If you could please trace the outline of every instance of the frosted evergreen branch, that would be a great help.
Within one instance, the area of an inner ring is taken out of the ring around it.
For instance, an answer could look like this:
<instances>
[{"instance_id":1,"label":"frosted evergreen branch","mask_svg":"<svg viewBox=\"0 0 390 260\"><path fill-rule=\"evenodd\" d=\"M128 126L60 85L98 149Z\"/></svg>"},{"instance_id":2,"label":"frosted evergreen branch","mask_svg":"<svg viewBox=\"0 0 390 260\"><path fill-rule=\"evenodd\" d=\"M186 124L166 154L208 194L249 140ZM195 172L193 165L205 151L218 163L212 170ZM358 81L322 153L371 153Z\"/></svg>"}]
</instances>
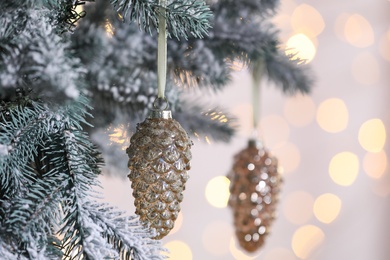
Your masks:
<instances>
[{"instance_id":1,"label":"frosted evergreen branch","mask_svg":"<svg viewBox=\"0 0 390 260\"><path fill-rule=\"evenodd\" d=\"M42 107L32 102L31 107L26 107L14 106L2 111L0 121L0 144L3 150L0 154L0 160L1 190L9 196L26 184L30 182L34 177L29 169L25 167L37 152L37 146L41 145L45 142L44 137L48 135L48 130L46 124L50 117L50 114L45 113Z\"/></svg>"},{"instance_id":2,"label":"frosted evergreen branch","mask_svg":"<svg viewBox=\"0 0 390 260\"><path fill-rule=\"evenodd\" d=\"M314 81L312 74L304 60L301 60L294 55L288 56L277 51L274 55L264 55L264 61L266 66L267 74L268 78L274 82L282 88L283 92L291 94L295 93L297 91L304 93L309 93Z\"/></svg>"},{"instance_id":3,"label":"frosted evergreen branch","mask_svg":"<svg viewBox=\"0 0 390 260\"><path fill-rule=\"evenodd\" d=\"M137 218L123 216L123 213L118 211L114 208L103 204L91 203L86 203L84 205L90 214L92 220L104 230L103 235L113 246L115 250L117 250L122 259L134 259L157 260L164 259L160 252L164 250L160 246L160 241L152 240L152 238L144 235L141 239L140 235L151 231L144 227L140 227L140 223Z\"/></svg>"},{"instance_id":4,"label":"frosted evergreen branch","mask_svg":"<svg viewBox=\"0 0 390 260\"><path fill-rule=\"evenodd\" d=\"M184 129L186 129L192 135L199 139L213 139L216 141L229 141L234 134L236 130L235 122L236 120L231 116L229 114L218 108L208 109L206 111L200 112L204 106L185 104L186 110L178 109L174 115L175 119L180 122Z\"/></svg>"},{"instance_id":5,"label":"frosted evergreen branch","mask_svg":"<svg viewBox=\"0 0 390 260\"><path fill-rule=\"evenodd\" d=\"M39 179L27 188L28 192L21 198L15 198L11 200L11 206L7 210L7 217L2 225L8 233L18 237L18 241L26 248L35 248L34 252L40 252L40 254L51 254L60 255L58 248L52 243L45 241L52 240L55 233L53 229L53 223L58 223L59 216L58 215L59 210L58 206L61 200L61 191L63 190L64 174L55 172L51 176L45 175L43 179ZM32 251L27 250L31 258L36 258Z\"/></svg>"},{"instance_id":6,"label":"frosted evergreen branch","mask_svg":"<svg viewBox=\"0 0 390 260\"><path fill-rule=\"evenodd\" d=\"M57 28L50 23L49 10L42 8L43 9L19 10L9 10L5 9L5 15L0 18L0 24L9 22L16 17L18 20L12 28L8 26L4 28L0 28L0 35L5 35L8 37L0 40L0 82L0 93L3 97L9 95L10 90L26 86L33 88L35 92L48 100L60 103L65 100L74 99L80 95L84 70L81 66L78 59L70 55L69 45L58 35Z\"/></svg>"},{"instance_id":7,"label":"frosted evergreen branch","mask_svg":"<svg viewBox=\"0 0 390 260\"><path fill-rule=\"evenodd\" d=\"M179 39L182 37L187 38L189 34L195 37L202 38L210 27L209 20L212 14L209 8L203 0L176 0L169 3L166 8L166 17L168 32ZM135 22L145 31L151 32L153 26L156 30L158 26L159 5L157 0L111 0L111 2L119 13L120 13L125 21Z\"/></svg>"}]
</instances>

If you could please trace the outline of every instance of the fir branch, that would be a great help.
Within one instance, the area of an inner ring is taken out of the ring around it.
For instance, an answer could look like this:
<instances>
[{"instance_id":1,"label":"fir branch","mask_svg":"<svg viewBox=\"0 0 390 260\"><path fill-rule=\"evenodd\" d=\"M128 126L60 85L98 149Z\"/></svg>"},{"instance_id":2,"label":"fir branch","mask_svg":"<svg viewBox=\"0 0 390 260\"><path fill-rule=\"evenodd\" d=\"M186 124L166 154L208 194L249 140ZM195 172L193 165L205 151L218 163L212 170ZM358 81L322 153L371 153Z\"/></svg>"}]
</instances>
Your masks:
<instances>
[{"instance_id":1,"label":"fir branch","mask_svg":"<svg viewBox=\"0 0 390 260\"><path fill-rule=\"evenodd\" d=\"M103 204L91 203L87 203L83 205L90 214L92 221L104 229L103 235L107 240L119 254L123 260L141 259L156 260L164 258L158 253L163 250L160 246L160 242L151 239L151 235L147 237L140 237L140 234L151 231L141 225L137 218L123 216L123 213L118 211L114 208Z\"/></svg>"},{"instance_id":2,"label":"fir branch","mask_svg":"<svg viewBox=\"0 0 390 260\"><path fill-rule=\"evenodd\" d=\"M219 108L209 109L203 112L200 112L204 106L185 104L186 110L178 109L175 114L176 120L180 122L184 129L188 131L197 138L200 139L200 138L208 140L212 138L217 141L229 141L234 134L236 130L235 122L236 120L227 113Z\"/></svg>"},{"instance_id":3,"label":"fir branch","mask_svg":"<svg viewBox=\"0 0 390 260\"><path fill-rule=\"evenodd\" d=\"M274 82L282 88L283 92L289 94L293 94L297 91L304 93L309 93L313 83L313 77L308 65L303 61L293 55L291 56L287 56L279 51L273 55L264 55L264 60L266 67L268 78Z\"/></svg>"},{"instance_id":4,"label":"fir branch","mask_svg":"<svg viewBox=\"0 0 390 260\"><path fill-rule=\"evenodd\" d=\"M50 135L46 126L47 120L50 120L50 114L46 113L40 105L32 102L31 106L21 107L19 105L7 107L2 111L0 121L0 144L4 149L0 156L1 195L5 194L10 197L23 186L35 179L30 169L25 167L37 152L37 146L45 144L44 136Z\"/></svg>"},{"instance_id":5,"label":"fir branch","mask_svg":"<svg viewBox=\"0 0 390 260\"><path fill-rule=\"evenodd\" d=\"M178 39L182 37L187 38L189 34L201 38L205 35L210 27L208 19L212 16L210 10L203 0L175 0L168 4L166 8L166 17L168 32ZM125 21L135 22L145 31L151 32L152 27L158 28L159 5L157 0L110 0L117 12L119 12Z\"/></svg>"}]
</instances>

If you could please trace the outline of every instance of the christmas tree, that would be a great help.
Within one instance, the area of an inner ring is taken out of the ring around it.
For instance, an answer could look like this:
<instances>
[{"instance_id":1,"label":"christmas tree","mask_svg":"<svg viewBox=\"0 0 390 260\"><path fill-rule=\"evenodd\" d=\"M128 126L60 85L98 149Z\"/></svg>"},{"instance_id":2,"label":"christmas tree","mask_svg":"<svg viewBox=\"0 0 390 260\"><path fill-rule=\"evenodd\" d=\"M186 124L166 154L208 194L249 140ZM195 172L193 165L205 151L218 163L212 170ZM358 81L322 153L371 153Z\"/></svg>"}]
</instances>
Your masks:
<instances>
[{"instance_id":1,"label":"christmas tree","mask_svg":"<svg viewBox=\"0 0 390 260\"><path fill-rule=\"evenodd\" d=\"M247 64L254 74L260 73L251 64L263 63L266 75L287 93L309 90L311 81L303 62L293 57L287 57L278 49L277 32L269 19L275 12L278 1L243 1L223 0L206 4L202 1L183 0L169 1L163 9L158 1L132 0L97 1L86 5L82 12L75 9L87 1L38 0L7 1L0 3L0 91L1 98L0 137L1 210L0 215L0 259L88 259L118 258L129 259L162 259L159 241L151 240L154 232L139 224L137 217L126 217L116 209L100 202L92 189L100 184L96 178L101 174L102 154L109 166L114 164L117 153L123 153L119 147L105 145L107 139L102 138L102 130L120 125L133 132L136 123L144 119L157 93L157 49L158 17L164 9L169 35L166 96L177 119L190 134L210 136L217 140L227 141L234 133L230 118L217 107L211 111L199 99L186 97L185 92L192 89L219 91L229 82L235 60Z\"/></svg>"}]
</instances>

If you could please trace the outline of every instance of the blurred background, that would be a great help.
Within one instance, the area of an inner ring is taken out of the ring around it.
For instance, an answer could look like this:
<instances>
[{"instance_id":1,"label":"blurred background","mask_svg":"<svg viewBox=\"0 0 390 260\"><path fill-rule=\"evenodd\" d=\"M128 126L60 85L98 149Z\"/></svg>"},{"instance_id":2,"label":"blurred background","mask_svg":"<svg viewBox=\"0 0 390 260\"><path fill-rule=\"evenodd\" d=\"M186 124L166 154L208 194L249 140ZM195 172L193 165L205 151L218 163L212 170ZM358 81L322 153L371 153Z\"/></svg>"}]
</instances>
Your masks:
<instances>
[{"instance_id":1,"label":"blurred background","mask_svg":"<svg viewBox=\"0 0 390 260\"><path fill-rule=\"evenodd\" d=\"M390 226L388 220L390 209L390 173L388 164L390 117L389 103L390 99L389 77L390 61L390 0L370 1L366 0L344 1L329 0L307 1L282 0L280 9L274 21L280 32L281 45L289 52L298 50L300 56L310 62L316 81L312 93L307 96L286 97L267 81L262 81L261 100L261 119L260 130L266 147L277 157L282 168L284 181L278 207L278 215L262 248L253 254L245 253L239 246L234 234L232 210L227 206L229 180L224 176L230 171L233 161L233 156L246 147L252 132L251 91L251 79L247 71L238 69L230 86L222 93L208 95L205 99L215 100L238 118L238 133L231 143L216 143L211 140L194 140L191 177L186 186L182 210L173 230L161 243L171 251L170 260L212 260L249 259L282 260L306 259L327 260L331 259L380 260L389 259ZM103 192L107 200L130 214L134 214L132 191L129 180L102 176Z\"/></svg>"}]
</instances>

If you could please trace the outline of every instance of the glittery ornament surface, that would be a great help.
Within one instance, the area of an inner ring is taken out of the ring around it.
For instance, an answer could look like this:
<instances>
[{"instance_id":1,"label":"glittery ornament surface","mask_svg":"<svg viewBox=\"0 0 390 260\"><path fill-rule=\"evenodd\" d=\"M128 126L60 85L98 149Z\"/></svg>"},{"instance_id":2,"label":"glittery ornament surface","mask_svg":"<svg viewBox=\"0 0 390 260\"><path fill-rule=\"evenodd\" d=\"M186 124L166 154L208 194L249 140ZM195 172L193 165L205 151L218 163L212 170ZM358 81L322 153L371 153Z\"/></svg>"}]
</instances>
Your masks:
<instances>
[{"instance_id":1,"label":"glittery ornament surface","mask_svg":"<svg viewBox=\"0 0 390 260\"><path fill-rule=\"evenodd\" d=\"M183 199L183 192L185 188L185 184L189 177L187 172L190 168L191 153L190 148L192 144L187 134L177 121L172 119L156 118L149 118L137 126L137 130L130 140L130 145L127 151L129 158L128 166L130 170L129 178L132 183L134 202L136 209L135 213L139 215L142 222L148 225L156 231L155 239L160 239L168 234L174 226L174 223L180 211L180 203Z\"/></svg>"},{"instance_id":2,"label":"glittery ornament surface","mask_svg":"<svg viewBox=\"0 0 390 260\"><path fill-rule=\"evenodd\" d=\"M236 235L241 246L248 252L254 252L263 245L265 237L269 233L271 224L275 217L275 211L282 180L278 170L278 163L276 158L271 156L267 150L261 147L260 142L250 141L248 147L235 156L232 170L227 177L231 180L230 190L229 205L233 210Z\"/></svg>"}]
</instances>

